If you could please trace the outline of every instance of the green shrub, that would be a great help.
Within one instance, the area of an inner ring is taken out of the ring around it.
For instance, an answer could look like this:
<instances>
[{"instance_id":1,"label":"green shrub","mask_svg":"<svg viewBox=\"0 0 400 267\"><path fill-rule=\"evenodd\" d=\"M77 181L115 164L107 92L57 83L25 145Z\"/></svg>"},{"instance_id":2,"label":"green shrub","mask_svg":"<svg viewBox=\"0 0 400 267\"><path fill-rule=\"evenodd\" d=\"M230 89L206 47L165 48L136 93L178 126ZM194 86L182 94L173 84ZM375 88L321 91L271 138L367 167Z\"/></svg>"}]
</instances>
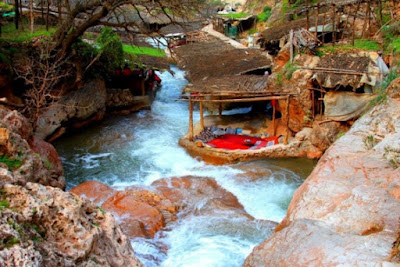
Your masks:
<instances>
[{"instance_id":1,"label":"green shrub","mask_svg":"<svg viewBox=\"0 0 400 267\"><path fill-rule=\"evenodd\" d=\"M8 157L9 156L4 155L2 156L0 156L0 162L4 164L8 167L8 169L12 171L20 167L23 163L21 160L17 159L13 159Z\"/></svg>"},{"instance_id":2,"label":"green shrub","mask_svg":"<svg viewBox=\"0 0 400 267\"><path fill-rule=\"evenodd\" d=\"M300 68L294 63L287 62L285 65L284 71L286 76L286 79L291 79L294 72Z\"/></svg>"},{"instance_id":3,"label":"green shrub","mask_svg":"<svg viewBox=\"0 0 400 267\"><path fill-rule=\"evenodd\" d=\"M112 70L117 69L122 67L124 62L124 57L123 46L121 41L118 35L109 27L104 27L101 32L101 33L97 39L97 42L100 47L100 54L101 52L100 60L106 70Z\"/></svg>"},{"instance_id":4,"label":"green shrub","mask_svg":"<svg viewBox=\"0 0 400 267\"><path fill-rule=\"evenodd\" d=\"M266 6L263 11L263 12L258 15L257 16L257 21L261 22L265 22L268 21L268 20L271 15L271 7Z\"/></svg>"}]
</instances>

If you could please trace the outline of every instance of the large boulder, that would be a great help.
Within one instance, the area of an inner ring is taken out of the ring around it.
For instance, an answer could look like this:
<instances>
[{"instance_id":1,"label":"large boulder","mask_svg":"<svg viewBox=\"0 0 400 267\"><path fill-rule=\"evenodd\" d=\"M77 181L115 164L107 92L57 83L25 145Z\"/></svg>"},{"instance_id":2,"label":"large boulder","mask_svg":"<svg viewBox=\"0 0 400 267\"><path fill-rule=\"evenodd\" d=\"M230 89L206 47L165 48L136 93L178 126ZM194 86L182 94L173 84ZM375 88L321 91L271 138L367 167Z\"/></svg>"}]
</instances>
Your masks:
<instances>
[{"instance_id":1,"label":"large boulder","mask_svg":"<svg viewBox=\"0 0 400 267\"><path fill-rule=\"evenodd\" d=\"M65 180L63 174L63 167L57 153L52 145L35 138L32 139L32 129L29 122L18 112L0 108L0 165L1 171L4 175L0 182L0 187L8 183L23 185L29 182L36 182L45 185L49 185L61 188L65 188ZM32 148L29 144L28 140L32 144Z\"/></svg>"},{"instance_id":2,"label":"large boulder","mask_svg":"<svg viewBox=\"0 0 400 267\"><path fill-rule=\"evenodd\" d=\"M400 226L399 218L400 210L400 123L400 100L390 98L384 103L375 107L355 123L348 133L336 141L326 152L315 169L300 188L296 191L289 207L287 215L277 228L278 232L262 244L256 247L246 261L245 266L272 266L282 262L297 266L312 265L334 266L342 264L354 266L367 264L376 265L382 265L389 260L393 244L397 238L397 233Z\"/></svg>"},{"instance_id":3,"label":"large boulder","mask_svg":"<svg viewBox=\"0 0 400 267\"><path fill-rule=\"evenodd\" d=\"M9 184L4 187L0 196L1 205L0 222L0 234L3 240L0 244L0 266L7 266L129 266L143 266L134 255L129 239L123 234L115 220L109 213L105 213L93 204L70 193L64 192L57 188L47 187L34 183L28 183L24 187Z\"/></svg>"},{"instance_id":4,"label":"large boulder","mask_svg":"<svg viewBox=\"0 0 400 267\"><path fill-rule=\"evenodd\" d=\"M72 193L88 199L99 205L105 210L110 212L118 218L121 222L121 226L125 234L131 237L143 237L147 238L154 237L155 233L157 232L168 223L176 219L175 213L178 211L173 203L160 193L149 188L135 187L130 187L123 191L118 191L100 182L94 181L87 181L71 189Z\"/></svg>"},{"instance_id":5,"label":"large boulder","mask_svg":"<svg viewBox=\"0 0 400 267\"><path fill-rule=\"evenodd\" d=\"M80 89L62 97L52 105L41 113L35 133L38 138L45 139L50 137L55 132L66 127L77 127L87 125L84 122L95 120L101 120L103 117L105 112L107 95L104 81L100 79L96 79L88 82Z\"/></svg>"},{"instance_id":6,"label":"large boulder","mask_svg":"<svg viewBox=\"0 0 400 267\"><path fill-rule=\"evenodd\" d=\"M338 137L339 133L343 133L347 131L347 128L344 126L339 122L331 121L332 122L318 123L314 123L312 132L311 133L309 139L312 144L319 149L319 150L324 151L331 146Z\"/></svg>"},{"instance_id":7,"label":"large boulder","mask_svg":"<svg viewBox=\"0 0 400 267\"><path fill-rule=\"evenodd\" d=\"M187 213L195 212L202 215L213 215L217 213L226 212L231 213L232 216L243 216L253 219L247 213L242 205L234 195L221 187L217 183L214 179L188 176L186 177L179 177L167 178L155 181L152 185L173 203L181 209L186 209ZM199 203L203 203L200 206Z\"/></svg>"}]
</instances>

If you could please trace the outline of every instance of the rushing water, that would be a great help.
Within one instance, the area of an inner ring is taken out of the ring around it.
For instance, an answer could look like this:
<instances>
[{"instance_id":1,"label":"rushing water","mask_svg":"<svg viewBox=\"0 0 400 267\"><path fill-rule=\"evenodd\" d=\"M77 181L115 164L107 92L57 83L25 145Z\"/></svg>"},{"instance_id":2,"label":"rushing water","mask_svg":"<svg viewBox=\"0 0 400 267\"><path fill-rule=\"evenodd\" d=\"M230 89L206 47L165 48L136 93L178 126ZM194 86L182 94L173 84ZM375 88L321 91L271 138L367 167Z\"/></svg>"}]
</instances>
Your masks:
<instances>
[{"instance_id":1,"label":"rushing water","mask_svg":"<svg viewBox=\"0 0 400 267\"><path fill-rule=\"evenodd\" d=\"M153 181L166 177L192 175L202 177L212 177L224 188L236 196L249 214L258 219L265 220L279 221L284 217L294 191L313 168L315 162L297 159L275 160L261 160L228 166L211 166L190 157L177 143L179 138L187 131L188 119L187 103L172 101L179 97L181 90L187 83L183 72L172 65L173 75L167 72L160 74L162 81L162 87L153 103L151 111L142 111L128 116L111 118L83 132L66 137L56 143L56 147L64 161L68 189L88 180L97 180L120 189L133 185L150 185ZM136 253L146 266L241 266L246 256L251 252L252 248L270 235L270 229L263 227L262 221L247 220L242 217L233 217L216 214L212 216L193 215L182 217L159 233L151 240L136 238L131 241ZM161 247L168 246L167 254ZM195 121L199 114L195 113Z\"/></svg>"}]
</instances>

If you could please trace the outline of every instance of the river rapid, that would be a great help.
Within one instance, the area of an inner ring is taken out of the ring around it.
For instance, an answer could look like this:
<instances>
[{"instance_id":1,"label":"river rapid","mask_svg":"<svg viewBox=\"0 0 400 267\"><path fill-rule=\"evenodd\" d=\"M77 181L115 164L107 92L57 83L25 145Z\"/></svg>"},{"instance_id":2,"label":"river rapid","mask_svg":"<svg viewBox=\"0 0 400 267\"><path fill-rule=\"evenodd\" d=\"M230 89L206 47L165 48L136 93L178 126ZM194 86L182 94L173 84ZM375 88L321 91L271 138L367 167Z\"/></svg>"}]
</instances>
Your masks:
<instances>
[{"instance_id":1,"label":"river rapid","mask_svg":"<svg viewBox=\"0 0 400 267\"><path fill-rule=\"evenodd\" d=\"M148 186L156 180L167 177L176 177L189 175L213 178L221 186L235 195L248 213L259 220L245 220L241 218L222 216L203 216L195 214L178 217L177 221L169 225L153 239L134 238L131 242L136 254L146 266L240 266L253 247L271 235L271 229L264 227L260 220L281 221L285 215L289 203L295 190L313 169L315 162L303 159L261 160L225 166L216 166L208 165L191 157L178 144L179 138L186 133L188 124L188 112L187 103L172 101L178 98L183 87L188 83L184 76L184 72L176 67L171 66L174 75L168 72L161 73L162 87L158 93L150 111L142 111L126 116L118 116L112 117L84 131L67 136L55 143L56 148L63 160L68 190L84 181L93 180L100 181L118 189L123 189L132 185L141 185ZM195 121L199 120L199 113L195 112ZM237 110L233 112L244 112Z\"/></svg>"}]
</instances>

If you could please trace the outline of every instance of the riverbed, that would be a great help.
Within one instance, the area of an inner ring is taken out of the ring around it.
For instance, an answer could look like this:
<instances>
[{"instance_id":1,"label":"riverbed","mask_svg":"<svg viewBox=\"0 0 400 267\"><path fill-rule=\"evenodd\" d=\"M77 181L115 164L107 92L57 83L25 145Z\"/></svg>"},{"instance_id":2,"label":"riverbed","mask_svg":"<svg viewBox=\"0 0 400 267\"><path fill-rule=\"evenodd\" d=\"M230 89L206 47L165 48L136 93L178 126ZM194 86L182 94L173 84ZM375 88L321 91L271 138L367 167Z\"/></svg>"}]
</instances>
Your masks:
<instances>
[{"instance_id":1,"label":"riverbed","mask_svg":"<svg viewBox=\"0 0 400 267\"><path fill-rule=\"evenodd\" d=\"M235 195L248 213L256 219L279 222L285 216L288 205L295 190L311 172L316 162L304 159L261 160L225 166L208 165L191 157L178 144L179 138L186 133L188 124L188 112L187 103L174 101L180 94L182 89L188 82L183 71L174 66L170 66L175 75L168 72L161 73L162 86L150 110L141 111L127 116L114 116L79 133L72 134L54 143L63 161L68 190L84 181L93 180L100 181L118 189L123 189L132 185L143 185L148 186L154 181L167 177L177 177L189 175L200 177L209 177L215 179L218 184ZM130 241L138 257L147 266L240 266L253 247L261 242L271 234L271 229L266 229L260 222L217 216L213 217L201 216L193 214L177 220L156 235L154 239L135 238ZM199 114L196 110L194 120L199 121ZM244 112L246 110L236 110L229 113Z\"/></svg>"}]
</instances>

